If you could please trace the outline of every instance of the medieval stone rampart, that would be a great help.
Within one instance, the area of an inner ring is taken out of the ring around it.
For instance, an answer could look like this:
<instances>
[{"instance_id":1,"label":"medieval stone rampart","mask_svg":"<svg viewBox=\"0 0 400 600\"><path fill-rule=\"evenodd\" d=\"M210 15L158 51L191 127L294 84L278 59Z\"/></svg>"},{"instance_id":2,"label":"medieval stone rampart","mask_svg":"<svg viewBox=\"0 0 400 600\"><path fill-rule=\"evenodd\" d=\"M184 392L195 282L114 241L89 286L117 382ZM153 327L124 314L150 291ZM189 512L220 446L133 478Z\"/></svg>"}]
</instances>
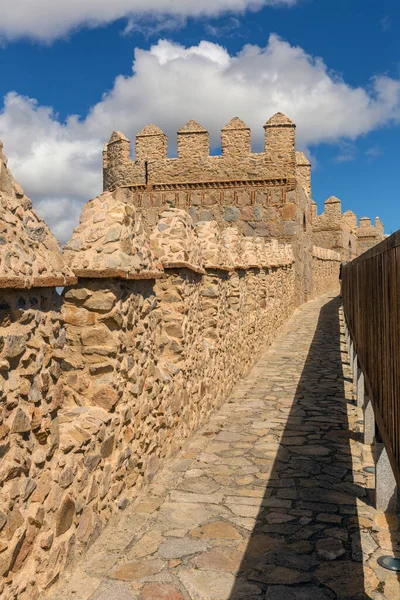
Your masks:
<instances>
[{"instance_id":1,"label":"medieval stone rampart","mask_svg":"<svg viewBox=\"0 0 400 600\"><path fill-rule=\"evenodd\" d=\"M222 226L217 220L194 220L186 208L164 206L149 219L145 205L137 206L138 192L123 187L107 192L85 204L80 221L62 256L53 237L7 169L4 155L0 157L0 427L0 597L5 600L36 600L69 564L95 540L113 513L124 506L152 479L165 458L175 453L189 435L226 399L235 382L245 374L298 305L299 278L308 264L310 281L309 296L336 288L339 257L304 244L308 224L303 221L303 209L310 201L306 192L296 188L295 199L279 207L297 225L291 234L292 244L255 235L246 236L233 220ZM244 149L248 144L247 132L236 123L235 144ZM154 140L154 155L164 151L164 141ZM183 138L180 153L191 152ZM61 297L55 286L65 286ZM276 133L276 145L283 140Z\"/></svg>"},{"instance_id":2,"label":"medieval stone rampart","mask_svg":"<svg viewBox=\"0 0 400 600\"><path fill-rule=\"evenodd\" d=\"M164 207L171 206L187 210L195 223L203 221L216 221L221 229L236 226L242 235L277 239L292 246L296 261L296 296L298 305L311 297L312 278L311 181L310 177L311 165L303 153L295 152L295 125L285 114L277 113L266 122L264 129L265 148L261 153L252 153L250 128L236 116L221 131L221 155L210 156L209 133L196 121L189 121L177 134L177 158L167 158L167 136L155 125L147 125L136 137L134 161L130 157L130 141L120 132L114 132L104 150L103 158L104 190L112 190L118 187L129 188L133 193L133 203L143 214L144 221L148 228L155 225Z\"/></svg>"},{"instance_id":3,"label":"medieval stone rampart","mask_svg":"<svg viewBox=\"0 0 400 600\"><path fill-rule=\"evenodd\" d=\"M384 239L384 230L382 222L377 217L375 226L372 226L369 218L365 217L360 219L360 226L357 228L357 216L351 211L341 212L341 201L337 198L332 196L325 201L324 206L324 211L321 215L317 215L315 202L313 205L312 227L313 233L313 243L318 246L336 251L340 254L342 261L350 261Z\"/></svg>"}]
</instances>

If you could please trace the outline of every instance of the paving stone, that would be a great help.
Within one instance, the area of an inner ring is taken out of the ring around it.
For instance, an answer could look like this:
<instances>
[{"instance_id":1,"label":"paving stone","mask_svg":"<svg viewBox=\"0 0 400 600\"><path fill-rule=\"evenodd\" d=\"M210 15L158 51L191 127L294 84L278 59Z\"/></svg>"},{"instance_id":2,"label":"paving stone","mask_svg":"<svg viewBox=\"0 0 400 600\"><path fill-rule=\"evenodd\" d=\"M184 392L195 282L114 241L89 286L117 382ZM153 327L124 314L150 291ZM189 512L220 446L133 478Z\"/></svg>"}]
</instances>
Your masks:
<instances>
[{"instance_id":1,"label":"paving stone","mask_svg":"<svg viewBox=\"0 0 400 600\"><path fill-rule=\"evenodd\" d=\"M104 582L94 593L89 600L139 600L138 596L131 588L129 584L117 582Z\"/></svg>"},{"instance_id":2,"label":"paving stone","mask_svg":"<svg viewBox=\"0 0 400 600\"><path fill-rule=\"evenodd\" d=\"M341 541L337 539L333 538L323 538L316 541L316 549L318 556L327 560L334 560L346 553Z\"/></svg>"},{"instance_id":3,"label":"paving stone","mask_svg":"<svg viewBox=\"0 0 400 600\"><path fill-rule=\"evenodd\" d=\"M189 538L174 538L165 540L160 546L157 555L157 557L168 559L180 558L184 556L190 555L205 551L207 548L207 543L200 540L192 540Z\"/></svg>"},{"instance_id":4,"label":"paving stone","mask_svg":"<svg viewBox=\"0 0 400 600\"><path fill-rule=\"evenodd\" d=\"M182 570L177 574L180 580L190 595L191 600L233 600L234 596L231 593L236 583L236 579L235 575L224 573L211 571L189 570ZM236 593L241 593L243 599L252 595L260 593L260 589L257 585L250 583L243 583L240 590Z\"/></svg>"},{"instance_id":5,"label":"paving stone","mask_svg":"<svg viewBox=\"0 0 400 600\"><path fill-rule=\"evenodd\" d=\"M191 531L190 534L191 536L203 539L211 538L224 539L242 539L241 534L231 525L223 521L215 521Z\"/></svg>"},{"instance_id":6,"label":"paving stone","mask_svg":"<svg viewBox=\"0 0 400 600\"><path fill-rule=\"evenodd\" d=\"M339 599L348 599L364 593L364 575L363 570L358 567L351 561L334 561L321 564L315 572L316 577L319 582L334 591Z\"/></svg>"},{"instance_id":7,"label":"paving stone","mask_svg":"<svg viewBox=\"0 0 400 600\"><path fill-rule=\"evenodd\" d=\"M261 570L257 569L251 572L249 576L251 580L265 584L293 584L306 583L312 580L312 574L306 572L279 566L268 565L268 567Z\"/></svg>"},{"instance_id":8,"label":"paving stone","mask_svg":"<svg viewBox=\"0 0 400 600\"><path fill-rule=\"evenodd\" d=\"M146 499L145 501L138 503L135 507L135 512L140 513L152 513L159 508L162 503L162 500L158 498L154 498L156 499Z\"/></svg>"},{"instance_id":9,"label":"paving stone","mask_svg":"<svg viewBox=\"0 0 400 600\"><path fill-rule=\"evenodd\" d=\"M191 563L197 568L205 570L229 571L234 572L238 571L244 558L243 553L237 551L231 548L218 547L201 554L192 559Z\"/></svg>"},{"instance_id":10,"label":"paving stone","mask_svg":"<svg viewBox=\"0 0 400 600\"><path fill-rule=\"evenodd\" d=\"M143 560L141 561L136 561L120 565L111 571L110 578L117 579L128 581L135 581L155 574L162 570L166 564L163 560Z\"/></svg>"},{"instance_id":11,"label":"paving stone","mask_svg":"<svg viewBox=\"0 0 400 600\"><path fill-rule=\"evenodd\" d=\"M172 585L164 584L151 584L144 587L140 595L140 600L186 600L182 594L179 589Z\"/></svg>"},{"instance_id":12,"label":"paving stone","mask_svg":"<svg viewBox=\"0 0 400 600\"><path fill-rule=\"evenodd\" d=\"M144 557L155 553L158 549L164 538L160 531L149 531L144 534L133 546L129 552L130 556L140 557Z\"/></svg>"},{"instance_id":13,"label":"paving stone","mask_svg":"<svg viewBox=\"0 0 400 600\"><path fill-rule=\"evenodd\" d=\"M327 590L325 591L317 586L301 586L303 587L278 585L276 586L269 586L265 598L267 600L332 600L332 594Z\"/></svg>"}]
</instances>

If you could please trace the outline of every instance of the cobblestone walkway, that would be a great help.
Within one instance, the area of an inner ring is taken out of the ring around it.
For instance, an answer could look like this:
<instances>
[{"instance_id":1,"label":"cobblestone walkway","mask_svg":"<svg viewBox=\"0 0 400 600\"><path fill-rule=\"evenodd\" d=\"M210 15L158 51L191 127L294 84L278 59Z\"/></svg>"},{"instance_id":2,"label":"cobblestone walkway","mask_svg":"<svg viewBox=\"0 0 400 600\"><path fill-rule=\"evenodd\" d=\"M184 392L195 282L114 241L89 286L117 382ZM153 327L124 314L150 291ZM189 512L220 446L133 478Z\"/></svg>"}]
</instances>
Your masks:
<instances>
[{"instance_id":1,"label":"cobblestone walkway","mask_svg":"<svg viewBox=\"0 0 400 600\"><path fill-rule=\"evenodd\" d=\"M400 542L399 534L391 532L397 526L373 511L373 478L362 471L363 466L371 463L370 449L359 442L359 410L353 406L349 365L339 321L340 310L337 299L325 297L302 307L245 380L238 385L230 399L192 439L177 458L168 462L144 497L130 506L109 525L81 562L48 596L52 600L257 600L309 600L354 599L395 600L400 598L400 589L396 575L380 568L375 558Z\"/></svg>"}]
</instances>

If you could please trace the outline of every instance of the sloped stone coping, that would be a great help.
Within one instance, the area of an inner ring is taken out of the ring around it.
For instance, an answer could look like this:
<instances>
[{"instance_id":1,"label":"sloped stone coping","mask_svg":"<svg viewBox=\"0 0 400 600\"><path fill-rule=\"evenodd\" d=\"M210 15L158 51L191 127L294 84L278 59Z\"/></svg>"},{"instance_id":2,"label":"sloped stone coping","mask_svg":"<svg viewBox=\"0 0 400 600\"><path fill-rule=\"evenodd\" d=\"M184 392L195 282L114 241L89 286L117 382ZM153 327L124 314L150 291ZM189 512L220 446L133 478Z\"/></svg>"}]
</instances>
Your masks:
<instances>
[{"instance_id":1,"label":"sloped stone coping","mask_svg":"<svg viewBox=\"0 0 400 600\"><path fill-rule=\"evenodd\" d=\"M336 261L340 262L341 260L340 254L332 250L315 246L313 246L312 254L314 258L316 258L322 260Z\"/></svg>"},{"instance_id":2,"label":"sloped stone coping","mask_svg":"<svg viewBox=\"0 0 400 600\"><path fill-rule=\"evenodd\" d=\"M79 226L75 228L72 238L64 247L64 258L76 275L80 277L95 278L106 278L117 277L123 279L153 279L162 277L163 271L162 265L156 260L150 247L150 240L145 230L140 216L132 204L129 192L116 189L115 193L107 192L90 201L84 206Z\"/></svg>"},{"instance_id":3,"label":"sloped stone coping","mask_svg":"<svg viewBox=\"0 0 400 600\"><path fill-rule=\"evenodd\" d=\"M77 277L73 275L69 276L50 276L38 277L22 277L18 276L0 277L0 289L21 289L44 288L61 287L77 283Z\"/></svg>"},{"instance_id":4,"label":"sloped stone coping","mask_svg":"<svg viewBox=\"0 0 400 600\"><path fill-rule=\"evenodd\" d=\"M164 269L186 268L200 274L205 274L206 270L202 268L185 261L179 261L175 262L171 261L162 261Z\"/></svg>"},{"instance_id":5,"label":"sloped stone coping","mask_svg":"<svg viewBox=\"0 0 400 600\"><path fill-rule=\"evenodd\" d=\"M143 271L138 273L126 271L122 269L106 269L74 269L75 275L79 278L117 278L131 280L143 280L158 279L164 275L164 270L154 271Z\"/></svg>"}]
</instances>

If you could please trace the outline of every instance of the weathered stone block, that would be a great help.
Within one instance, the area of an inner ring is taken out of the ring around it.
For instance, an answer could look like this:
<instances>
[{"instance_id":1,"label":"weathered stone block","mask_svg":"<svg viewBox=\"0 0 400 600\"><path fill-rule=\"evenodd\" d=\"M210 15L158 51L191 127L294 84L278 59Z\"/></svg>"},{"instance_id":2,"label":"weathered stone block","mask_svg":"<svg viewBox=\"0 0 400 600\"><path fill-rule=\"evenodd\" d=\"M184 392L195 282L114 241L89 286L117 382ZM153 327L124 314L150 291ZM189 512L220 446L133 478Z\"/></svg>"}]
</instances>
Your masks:
<instances>
[{"instance_id":1,"label":"weathered stone block","mask_svg":"<svg viewBox=\"0 0 400 600\"><path fill-rule=\"evenodd\" d=\"M59 510L57 511L56 518L55 533L56 537L57 537L68 531L72 524L74 519L75 513L75 503L73 499L68 494L62 501Z\"/></svg>"},{"instance_id":2,"label":"weathered stone block","mask_svg":"<svg viewBox=\"0 0 400 600\"><path fill-rule=\"evenodd\" d=\"M112 410L116 405L118 401L118 395L114 388L109 386L105 386L95 391L92 397L92 401L94 405L99 406L104 409L108 411Z\"/></svg>"},{"instance_id":3,"label":"weathered stone block","mask_svg":"<svg viewBox=\"0 0 400 600\"><path fill-rule=\"evenodd\" d=\"M234 222L239 220L241 215L240 216L240 211L241 210L236 207L232 206L226 206L225 209L225 221L230 222Z\"/></svg>"}]
</instances>

